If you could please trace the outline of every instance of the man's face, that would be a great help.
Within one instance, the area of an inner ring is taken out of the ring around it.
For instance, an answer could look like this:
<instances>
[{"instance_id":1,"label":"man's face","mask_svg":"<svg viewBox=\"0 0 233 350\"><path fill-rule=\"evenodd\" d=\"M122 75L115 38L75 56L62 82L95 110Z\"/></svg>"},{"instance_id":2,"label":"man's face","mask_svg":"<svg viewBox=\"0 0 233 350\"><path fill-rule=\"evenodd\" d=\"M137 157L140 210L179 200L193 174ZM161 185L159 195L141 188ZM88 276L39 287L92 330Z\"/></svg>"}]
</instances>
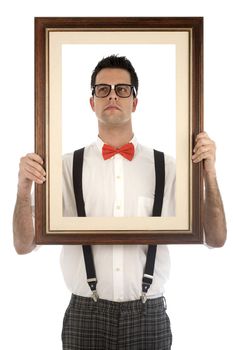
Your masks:
<instances>
[{"instance_id":1,"label":"man's face","mask_svg":"<svg viewBox=\"0 0 233 350\"><path fill-rule=\"evenodd\" d=\"M96 114L100 127L102 123L108 126L119 126L127 123L131 123L131 113L136 110L137 102L137 98L133 98L133 94L126 98L124 98L117 96L115 91L111 90L110 94L106 97L102 98L99 98L95 96L91 97L90 102L92 109ZM104 68L97 74L96 79L96 84L107 84L111 85L120 84L131 84L130 74L127 70L115 68Z\"/></svg>"}]
</instances>

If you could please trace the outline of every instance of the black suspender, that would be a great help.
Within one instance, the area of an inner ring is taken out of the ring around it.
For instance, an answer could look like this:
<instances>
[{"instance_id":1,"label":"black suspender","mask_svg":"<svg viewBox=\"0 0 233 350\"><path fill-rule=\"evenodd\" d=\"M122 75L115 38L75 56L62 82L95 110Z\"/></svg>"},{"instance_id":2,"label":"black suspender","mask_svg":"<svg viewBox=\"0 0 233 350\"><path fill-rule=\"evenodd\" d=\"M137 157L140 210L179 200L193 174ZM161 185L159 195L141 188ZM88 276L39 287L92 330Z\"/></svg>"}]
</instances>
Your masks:
<instances>
[{"instance_id":1,"label":"black suspender","mask_svg":"<svg viewBox=\"0 0 233 350\"><path fill-rule=\"evenodd\" d=\"M152 216L161 216L163 201L165 181L165 172L164 153L154 150L154 162L156 178L155 189L154 203L153 207ZM73 184L77 210L78 216L86 217L85 209L85 205L83 197L82 182L83 158L84 152L84 148L74 151L73 164ZM146 263L143 277L142 282L142 301L145 302L146 300L146 294L151 285L153 280L154 268L155 261L156 257L157 245L149 245L146 259ZM94 263L91 246L89 245L83 245L83 251L86 270L87 277L87 281L93 293L93 298L96 302L98 297L96 292L96 288L97 280L95 270Z\"/></svg>"},{"instance_id":2,"label":"black suspender","mask_svg":"<svg viewBox=\"0 0 233 350\"><path fill-rule=\"evenodd\" d=\"M165 168L164 153L154 150L154 162L156 178L155 191L155 198L153 208L153 215L151 216L161 216L163 201L165 182Z\"/></svg>"},{"instance_id":3,"label":"black suspender","mask_svg":"<svg viewBox=\"0 0 233 350\"><path fill-rule=\"evenodd\" d=\"M76 204L78 216L82 217L86 217L84 200L83 197L82 175L83 168L83 164L84 148L77 150L74 152L73 161L73 182Z\"/></svg>"},{"instance_id":4,"label":"black suspender","mask_svg":"<svg viewBox=\"0 0 233 350\"><path fill-rule=\"evenodd\" d=\"M74 151L73 162L73 181L74 191L78 216L82 217L86 217L85 206L83 197L82 174L83 168L83 164L84 148ZM98 297L96 291L97 280L91 246L89 245L82 245L86 270L87 280L89 286L93 293L93 297L96 302Z\"/></svg>"},{"instance_id":5,"label":"black suspender","mask_svg":"<svg viewBox=\"0 0 233 350\"><path fill-rule=\"evenodd\" d=\"M163 201L165 181L165 174L164 153L154 150L154 162L156 178L155 189L155 194L153 207L152 216L161 216ZM146 294L152 283L153 279L155 259L156 259L157 245L149 245L148 248L144 273L142 281L142 301L145 302L146 300Z\"/></svg>"},{"instance_id":6,"label":"black suspender","mask_svg":"<svg viewBox=\"0 0 233 350\"><path fill-rule=\"evenodd\" d=\"M86 269L87 281L92 292L93 293L92 296L95 302L98 298L98 295L96 291L97 280L96 275L94 264L94 261L91 246L89 245L83 245L82 248L83 248L83 252L85 264Z\"/></svg>"}]
</instances>

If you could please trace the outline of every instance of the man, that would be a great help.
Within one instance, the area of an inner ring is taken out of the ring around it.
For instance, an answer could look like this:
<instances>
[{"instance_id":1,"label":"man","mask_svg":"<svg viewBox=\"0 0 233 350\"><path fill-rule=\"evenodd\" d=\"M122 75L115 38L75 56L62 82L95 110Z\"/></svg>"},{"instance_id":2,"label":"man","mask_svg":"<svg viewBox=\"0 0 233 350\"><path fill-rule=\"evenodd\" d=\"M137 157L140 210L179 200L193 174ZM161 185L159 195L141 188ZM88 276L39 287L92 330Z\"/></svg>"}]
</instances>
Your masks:
<instances>
[{"instance_id":1,"label":"man","mask_svg":"<svg viewBox=\"0 0 233 350\"><path fill-rule=\"evenodd\" d=\"M136 73L130 62L124 57L110 56L100 61L93 72L91 81L92 93L90 104L97 117L99 133L97 142L87 146L83 152L77 151L78 162L75 155L65 155L63 162L63 216L145 216L157 215L170 216L175 215L175 169L173 160L167 156L149 149L139 144L133 134L131 113L137 109L137 99L138 81ZM72 293L72 297L64 317L62 338L64 350L81 349L150 349L167 350L171 348L172 338L169 319L166 313L166 304L163 296L165 283L169 274L169 255L167 246L159 245L151 258L148 247L141 245L124 245L104 246L98 245L84 249L78 246L63 246L61 257L61 264L65 280ZM226 239L226 226L223 206L217 184L215 168L215 146L206 133L198 134L192 159L195 163L203 161L205 177L205 240L208 246L221 247ZM23 254L32 251L35 247L30 194L32 183L43 184L46 176L43 166L43 161L37 154L29 154L20 161L18 193L14 216L14 242L17 253ZM160 209L154 211L154 190L158 191L156 184L160 177L165 181L163 191L159 193L160 201ZM147 261L154 266L154 273L147 274ZM77 173L81 171L81 183L76 183ZM159 169L165 168L160 176L156 164L159 158Z\"/></svg>"}]
</instances>

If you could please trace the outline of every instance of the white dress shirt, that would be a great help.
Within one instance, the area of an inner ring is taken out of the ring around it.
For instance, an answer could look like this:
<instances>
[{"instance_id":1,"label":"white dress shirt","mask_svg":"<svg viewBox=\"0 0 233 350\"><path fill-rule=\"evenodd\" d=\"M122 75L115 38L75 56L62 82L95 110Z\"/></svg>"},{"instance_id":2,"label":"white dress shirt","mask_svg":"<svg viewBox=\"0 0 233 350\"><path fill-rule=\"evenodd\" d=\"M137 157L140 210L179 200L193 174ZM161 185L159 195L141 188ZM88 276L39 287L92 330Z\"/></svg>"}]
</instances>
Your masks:
<instances>
[{"instance_id":1,"label":"white dress shirt","mask_svg":"<svg viewBox=\"0 0 233 350\"><path fill-rule=\"evenodd\" d=\"M102 149L103 143L101 139L85 148L83 167L83 193L86 215L95 217L108 216L120 217L125 216L131 217L136 216L151 216L154 201L155 181L155 174L153 150L138 144L135 136L131 141L135 147L135 155L131 162L118 154L105 161L102 156ZM145 266L147 245L92 245L97 281L97 292L101 298L114 301L126 301L139 299L141 295L143 271ZM66 245L62 247L61 260L61 266L66 284L72 293L82 296L90 297L92 293L87 283L85 267L81 245ZM153 282L147 294L151 298L160 297L164 292L164 285L169 276L170 262L168 248L164 245L158 245ZM73 153L63 156L63 216L77 216L76 204L73 189L72 169L73 165ZM175 216L175 163L173 159L165 155L165 187L162 211L162 216Z\"/></svg>"}]
</instances>

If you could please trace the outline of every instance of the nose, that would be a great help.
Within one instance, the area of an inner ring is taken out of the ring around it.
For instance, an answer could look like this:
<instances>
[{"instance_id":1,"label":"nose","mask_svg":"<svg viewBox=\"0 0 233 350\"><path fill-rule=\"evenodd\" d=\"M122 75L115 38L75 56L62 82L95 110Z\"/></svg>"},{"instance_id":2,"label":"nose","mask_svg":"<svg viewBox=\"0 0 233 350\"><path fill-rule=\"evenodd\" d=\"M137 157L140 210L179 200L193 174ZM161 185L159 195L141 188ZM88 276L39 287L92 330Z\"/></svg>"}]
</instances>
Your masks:
<instances>
[{"instance_id":1,"label":"nose","mask_svg":"<svg viewBox=\"0 0 233 350\"><path fill-rule=\"evenodd\" d=\"M115 91L114 87L112 87L109 96L108 94L108 99L111 100L118 100L118 97Z\"/></svg>"}]
</instances>

